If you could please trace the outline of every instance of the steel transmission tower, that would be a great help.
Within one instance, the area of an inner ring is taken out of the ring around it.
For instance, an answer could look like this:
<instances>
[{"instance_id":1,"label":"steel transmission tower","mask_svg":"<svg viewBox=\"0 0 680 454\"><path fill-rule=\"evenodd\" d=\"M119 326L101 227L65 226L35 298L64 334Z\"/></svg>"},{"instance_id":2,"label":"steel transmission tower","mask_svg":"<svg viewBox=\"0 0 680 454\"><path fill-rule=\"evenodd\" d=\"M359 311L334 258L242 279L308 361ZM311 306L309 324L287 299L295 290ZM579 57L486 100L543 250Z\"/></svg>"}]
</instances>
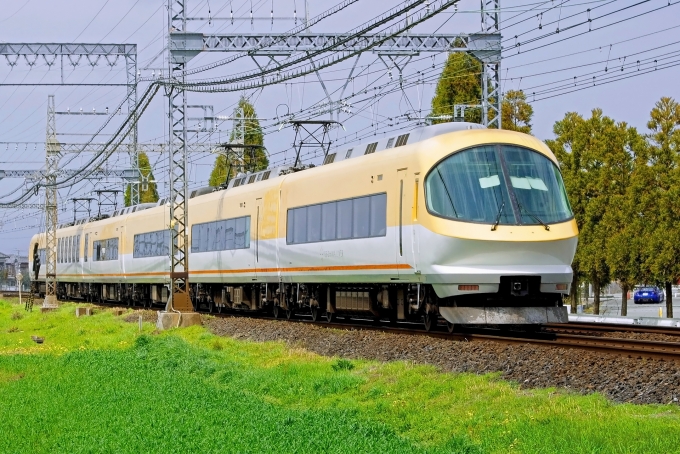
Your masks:
<instances>
[{"instance_id":1,"label":"steel transmission tower","mask_svg":"<svg viewBox=\"0 0 680 454\"><path fill-rule=\"evenodd\" d=\"M189 311L193 309L189 293L188 237L187 233L188 219L188 185L186 169L187 165L187 98L186 91L175 85L170 88L167 94L169 103L169 140L170 196L170 228L171 232L170 245L170 284L171 294L167 308L182 311ZM186 0L168 0L169 27L168 40L168 62L170 79L183 84L185 80L184 71L187 63L191 57L173 52L173 34L183 34L187 32Z\"/></svg>"},{"instance_id":2,"label":"steel transmission tower","mask_svg":"<svg viewBox=\"0 0 680 454\"><path fill-rule=\"evenodd\" d=\"M12 68L18 64L22 56L31 69L41 57L45 64L50 69L55 65L60 66L60 81L53 83L1 83L0 85L23 85L62 86L66 85L85 86L125 86L126 90L128 110L136 119L135 108L137 104L137 44L95 44L73 43L0 43L0 56L4 56L7 63ZM121 56L125 61L126 83L66 83L64 75L64 68L69 65L74 67L87 63L94 68L101 61L113 68ZM129 136L128 149L132 169L139 169L137 142L138 138L136 122ZM139 183L131 182L131 205L139 204ZM81 62L84 56L85 60Z\"/></svg>"},{"instance_id":3,"label":"steel transmission tower","mask_svg":"<svg viewBox=\"0 0 680 454\"><path fill-rule=\"evenodd\" d=\"M46 224L46 290L43 308L53 308L58 306L56 293L57 233L58 220L57 197L57 189L56 185L58 166L60 155L60 149L56 134L56 120L54 95L49 95L48 100L46 137L46 151L45 202Z\"/></svg>"},{"instance_id":4,"label":"steel transmission tower","mask_svg":"<svg viewBox=\"0 0 680 454\"><path fill-rule=\"evenodd\" d=\"M501 96L500 89L501 85L500 81L501 71L501 54L499 49L497 53L476 56L482 63L483 67L482 76L482 123L490 127L494 126L501 130ZM500 0L481 0L481 14L482 30L484 34L500 36Z\"/></svg>"}]
</instances>

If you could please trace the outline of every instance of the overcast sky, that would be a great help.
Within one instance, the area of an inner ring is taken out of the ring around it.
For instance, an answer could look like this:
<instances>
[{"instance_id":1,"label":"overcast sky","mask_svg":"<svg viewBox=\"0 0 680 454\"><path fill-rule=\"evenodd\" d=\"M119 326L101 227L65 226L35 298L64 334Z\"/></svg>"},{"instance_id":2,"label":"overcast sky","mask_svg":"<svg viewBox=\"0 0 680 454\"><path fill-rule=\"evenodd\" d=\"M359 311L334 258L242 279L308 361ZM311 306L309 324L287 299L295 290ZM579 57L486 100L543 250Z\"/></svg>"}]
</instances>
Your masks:
<instances>
[{"instance_id":1,"label":"overcast sky","mask_svg":"<svg viewBox=\"0 0 680 454\"><path fill-rule=\"evenodd\" d=\"M502 90L524 88L534 108L533 133L541 139L553 138L552 125L570 110L587 116L592 108L601 107L607 115L645 130L649 111L661 96L680 98L678 84L680 69L674 63L680 60L680 5L663 0L636 1L582 0L560 1L516 0L502 2L503 47ZM13 2L5 0L0 17L0 42L137 43L139 67L143 78L166 66L165 55L167 10L165 0L28 0ZM8 84L58 82L61 73L57 63L50 68L44 60L12 62L0 57L0 142L44 142L48 94L54 94L58 111L99 111L119 105L125 93L124 87L67 87L17 86ZM421 75L438 73L446 56L421 55L414 58L404 70L405 81L422 80L373 103L359 102L359 97L350 99L340 118L347 131L335 130L332 137L339 146L362 135L410 127L412 123L389 120L407 112L427 114L436 81ZM189 94L189 104L213 105L215 113L230 115L240 95L250 97L268 134L264 140L274 164L291 158L292 133L288 128L278 133L277 116L309 107L324 100L324 92L315 75L285 84L241 93ZM295 25L294 20L249 20L251 8L255 17L298 17L298 25L304 13L304 0L188 0L190 15L216 18L210 23L191 21L188 30L206 33L259 33L288 30ZM44 221L40 212L33 210L4 210L0 215L0 251L8 253L26 249L27 241ZM474 33L480 31L479 0L461 0L457 11L451 10L414 30L419 33ZM344 32L368 21L397 3L383 0L359 0L357 4L313 27L312 32ZM110 68L102 59L94 66L83 59L75 68L66 61L64 74L67 82L125 83L122 61ZM385 86L390 80L388 71L374 54L362 55L345 94ZM167 98L158 95L140 121L140 142L163 142L167 140ZM104 116L61 116L56 120L61 142L84 142L101 126ZM36 169L44 165L44 150L36 147L1 147L0 168ZM121 182L114 179L80 184L59 194L65 208L59 219L73 219L69 198L90 193L95 188L121 188ZM335 100L349 73L351 61L321 73L327 88ZM193 156L191 170L191 187L205 186L214 156ZM194 77L217 77L255 68L253 61L243 59ZM166 191L167 165L165 156L150 155L161 194ZM215 142L227 139L232 123L223 121L212 134L196 134L191 140ZM341 0L310 0L310 17L322 12ZM225 55L203 53L189 63L190 69L216 60ZM21 180L0 181L0 197L23 186ZM108 164L114 168L128 168L127 156L118 153ZM80 157L65 166L75 168L85 159ZM398 76L393 68L392 80Z\"/></svg>"}]
</instances>

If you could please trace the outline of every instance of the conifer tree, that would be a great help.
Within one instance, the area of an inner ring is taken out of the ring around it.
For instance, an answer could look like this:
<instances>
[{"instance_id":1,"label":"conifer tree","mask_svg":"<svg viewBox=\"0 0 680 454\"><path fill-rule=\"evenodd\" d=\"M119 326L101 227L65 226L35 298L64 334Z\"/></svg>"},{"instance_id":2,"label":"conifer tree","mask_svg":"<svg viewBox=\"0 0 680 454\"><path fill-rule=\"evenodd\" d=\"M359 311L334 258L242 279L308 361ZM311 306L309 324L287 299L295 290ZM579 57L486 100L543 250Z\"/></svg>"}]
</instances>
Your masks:
<instances>
[{"instance_id":1,"label":"conifer tree","mask_svg":"<svg viewBox=\"0 0 680 454\"><path fill-rule=\"evenodd\" d=\"M465 52L453 52L449 55L439 79L431 105L432 109L431 116L454 115L454 105L458 104L467 105L480 105L482 95L481 78L482 65L476 58ZM465 110L465 121L481 123L481 111L477 108ZM446 122L450 120L435 120L434 123Z\"/></svg>"},{"instance_id":2,"label":"conifer tree","mask_svg":"<svg viewBox=\"0 0 680 454\"><path fill-rule=\"evenodd\" d=\"M610 281L612 274L607 252L612 249L612 238L622 228L616 217L607 216L609 209L616 204L620 204L625 197L630 179L633 155L631 142L636 138L635 131L625 123L617 123L610 118L603 115L601 109L594 109L590 118L586 119L575 113L568 113L564 119L555 124L554 131L557 136L555 140L548 143L560 162L565 183L579 229L579 243L574 263L575 275L573 285L578 284L579 278L586 278L594 287L594 313L600 314L600 295L602 286Z\"/></svg>"},{"instance_id":3,"label":"conifer tree","mask_svg":"<svg viewBox=\"0 0 680 454\"><path fill-rule=\"evenodd\" d=\"M146 189L144 191L141 182L139 185L140 203L154 203L158 201L159 197L157 189L157 184L154 182L149 182ZM154 180L153 174L151 168L150 162L145 152L139 152L139 168L142 175L150 181ZM131 205L131 186L127 184L124 194L124 203L126 207Z\"/></svg>"},{"instance_id":4,"label":"conifer tree","mask_svg":"<svg viewBox=\"0 0 680 454\"><path fill-rule=\"evenodd\" d=\"M677 202L680 198L680 106L673 98L665 97L658 101L650 113L647 154L640 166L635 185L639 192L639 204L638 209L639 217L644 219L642 232L646 241L643 268L648 275L647 282L659 282L665 286L666 294L667 317L673 317L672 296L672 285L677 282L680 275L680 215Z\"/></svg>"},{"instance_id":5,"label":"conifer tree","mask_svg":"<svg viewBox=\"0 0 680 454\"><path fill-rule=\"evenodd\" d=\"M531 134L531 121L533 114L533 109L531 105L526 102L526 96L522 90L510 90L505 95L501 104L501 110L502 128L508 130L522 132L527 134Z\"/></svg>"},{"instance_id":6,"label":"conifer tree","mask_svg":"<svg viewBox=\"0 0 680 454\"><path fill-rule=\"evenodd\" d=\"M243 156L231 155L227 158L224 154L218 154L209 180L209 186L218 186L226 182L228 169L232 168L230 178L235 176L239 172L249 171L254 172L267 168L269 162L265 149L245 149ZM238 119L234 121L234 128L230 136L230 142L235 143L242 140L244 144L263 146L263 132L258 120L254 119L257 115L254 107L245 97L241 97L234 111L233 116ZM242 150L236 149L240 155Z\"/></svg>"}]
</instances>

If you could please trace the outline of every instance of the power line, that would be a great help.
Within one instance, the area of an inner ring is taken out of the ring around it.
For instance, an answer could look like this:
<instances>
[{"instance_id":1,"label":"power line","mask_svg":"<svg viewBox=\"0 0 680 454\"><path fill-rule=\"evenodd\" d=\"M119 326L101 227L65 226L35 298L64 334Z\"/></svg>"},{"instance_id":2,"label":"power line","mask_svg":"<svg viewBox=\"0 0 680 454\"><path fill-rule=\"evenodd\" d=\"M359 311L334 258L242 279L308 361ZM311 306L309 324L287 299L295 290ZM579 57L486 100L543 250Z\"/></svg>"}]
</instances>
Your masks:
<instances>
[{"instance_id":1,"label":"power line","mask_svg":"<svg viewBox=\"0 0 680 454\"><path fill-rule=\"evenodd\" d=\"M76 43L78 39L87 29L99 15L105 7L106 7L110 0L106 0L106 1L95 15L81 32L71 41Z\"/></svg>"}]
</instances>

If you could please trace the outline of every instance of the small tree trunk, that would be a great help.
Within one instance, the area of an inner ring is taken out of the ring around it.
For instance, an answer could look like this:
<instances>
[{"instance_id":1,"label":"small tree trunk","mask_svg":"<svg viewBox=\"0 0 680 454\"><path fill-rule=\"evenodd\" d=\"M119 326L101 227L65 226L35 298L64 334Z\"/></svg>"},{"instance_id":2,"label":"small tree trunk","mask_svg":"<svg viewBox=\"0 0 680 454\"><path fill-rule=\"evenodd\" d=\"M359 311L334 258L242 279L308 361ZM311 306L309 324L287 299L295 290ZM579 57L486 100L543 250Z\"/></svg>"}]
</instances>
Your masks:
<instances>
[{"instance_id":1,"label":"small tree trunk","mask_svg":"<svg viewBox=\"0 0 680 454\"><path fill-rule=\"evenodd\" d=\"M666 294L666 306L667 318L673 318L673 305L672 282L666 282L665 286Z\"/></svg>"},{"instance_id":2,"label":"small tree trunk","mask_svg":"<svg viewBox=\"0 0 680 454\"><path fill-rule=\"evenodd\" d=\"M593 312L596 316L600 314L600 283L598 278L594 278L593 281L594 303Z\"/></svg>"},{"instance_id":3,"label":"small tree trunk","mask_svg":"<svg viewBox=\"0 0 680 454\"><path fill-rule=\"evenodd\" d=\"M622 293L621 302L621 316L627 316L627 302L628 298L627 294L629 289L629 285L626 283L622 283L621 286Z\"/></svg>"},{"instance_id":4,"label":"small tree trunk","mask_svg":"<svg viewBox=\"0 0 680 454\"><path fill-rule=\"evenodd\" d=\"M577 313L578 298L579 288L578 290L579 283L578 278L576 273L574 273L572 279L570 292L571 308L571 313Z\"/></svg>"}]
</instances>

